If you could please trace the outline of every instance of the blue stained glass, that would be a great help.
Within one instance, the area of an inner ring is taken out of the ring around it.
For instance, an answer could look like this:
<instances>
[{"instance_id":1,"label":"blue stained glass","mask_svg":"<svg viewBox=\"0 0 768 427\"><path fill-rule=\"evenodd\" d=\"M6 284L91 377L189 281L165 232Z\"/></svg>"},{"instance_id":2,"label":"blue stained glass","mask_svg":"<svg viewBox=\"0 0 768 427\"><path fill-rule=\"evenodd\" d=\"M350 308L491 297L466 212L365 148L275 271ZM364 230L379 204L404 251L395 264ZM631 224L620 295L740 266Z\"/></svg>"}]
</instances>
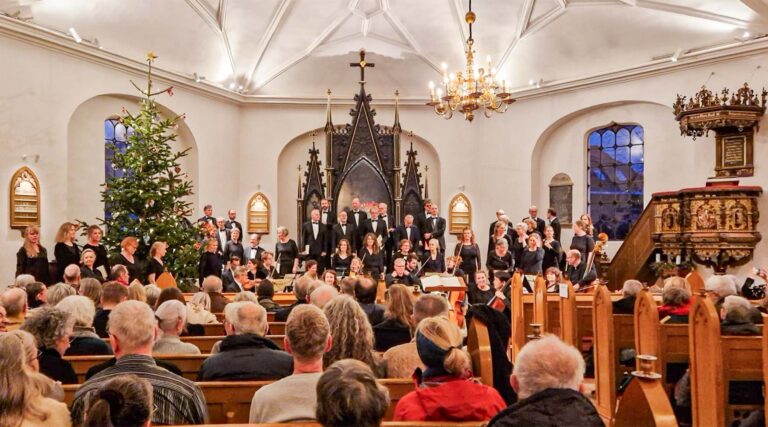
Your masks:
<instances>
[{"instance_id":1,"label":"blue stained glass","mask_svg":"<svg viewBox=\"0 0 768 427\"><path fill-rule=\"evenodd\" d=\"M601 138L600 134L596 132L592 132L588 138L588 142L590 147L600 147L601 145Z\"/></svg>"},{"instance_id":2,"label":"blue stained glass","mask_svg":"<svg viewBox=\"0 0 768 427\"><path fill-rule=\"evenodd\" d=\"M110 141L110 140L114 139L114 122L111 120L106 120L104 123L105 140Z\"/></svg>"},{"instance_id":3,"label":"blue stained glass","mask_svg":"<svg viewBox=\"0 0 768 427\"><path fill-rule=\"evenodd\" d=\"M630 151L629 147L620 147L616 149L616 153L615 158L617 163L620 164L624 164L629 163L630 159Z\"/></svg>"},{"instance_id":4,"label":"blue stained glass","mask_svg":"<svg viewBox=\"0 0 768 427\"><path fill-rule=\"evenodd\" d=\"M126 135L126 131L125 127L122 123L118 123L115 127L115 135L114 139L117 141L125 141L127 140Z\"/></svg>"},{"instance_id":5,"label":"blue stained glass","mask_svg":"<svg viewBox=\"0 0 768 427\"><path fill-rule=\"evenodd\" d=\"M632 129L631 136L631 143L634 145L643 145L644 141L644 130L641 126L637 126Z\"/></svg>"},{"instance_id":6,"label":"blue stained glass","mask_svg":"<svg viewBox=\"0 0 768 427\"><path fill-rule=\"evenodd\" d=\"M602 151L601 159L600 160L602 165L612 165L616 163L615 157L616 155L615 149L611 148L604 148Z\"/></svg>"},{"instance_id":7,"label":"blue stained glass","mask_svg":"<svg viewBox=\"0 0 768 427\"><path fill-rule=\"evenodd\" d=\"M615 133L611 130L606 130L602 135L602 146L605 147L611 147L615 146Z\"/></svg>"},{"instance_id":8,"label":"blue stained glass","mask_svg":"<svg viewBox=\"0 0 768 427\"><path fill-rule=\"evenodd\" d=\"M630 139L630 133L626 128L622 128L617 132L616 137L616 145L619 146L625 146L629 145Z\"/></svg>"}]
</instances>

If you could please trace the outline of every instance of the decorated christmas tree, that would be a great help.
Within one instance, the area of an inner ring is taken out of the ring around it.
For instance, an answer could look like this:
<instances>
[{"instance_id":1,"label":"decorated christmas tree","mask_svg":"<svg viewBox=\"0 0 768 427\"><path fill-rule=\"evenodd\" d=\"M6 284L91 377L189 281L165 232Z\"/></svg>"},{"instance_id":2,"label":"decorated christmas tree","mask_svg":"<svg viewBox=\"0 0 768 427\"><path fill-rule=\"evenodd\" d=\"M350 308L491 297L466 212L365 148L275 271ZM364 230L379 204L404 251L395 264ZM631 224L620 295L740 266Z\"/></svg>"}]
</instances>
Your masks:
<instances>
[{"instance_id":1,"label":"decorated christmas tree","mask_svg":"<svg viewBox=\"0 0 768 427\"><path fill-rule=\"evenodd\" d=\"M123 172L107 178L102 193L102 200L111 214L100 220L105 228L104 242L111 251L119 251L119 244L125 236L135 236L140 244L135 258L143 260L148 257L150 246L157 241L167 242L168 250L164 259L167 270L175 276L181 286L183 279L196 277L197 264L199 255L197 241L198 231L184 218L191 214L191 204L187 199L193 192L193 185L181 168L180 160L188 154L188 150L178 150L173 147L177 136L175 131L184 116L166 118L162 116L154 98L162 94L173 95L172 87L161 90L154 90L152 78L152 65L157 56L151 52L147 56L148 69L146 89L142 89L132 81L131 82L142 95L138 112L134 114L123 107L123 115L119 119L126 129L132 129L127 138L128 143L123 150L113 144L110 148L113 153L111 160L113 169Z\"/></svg>"}]
</instances>

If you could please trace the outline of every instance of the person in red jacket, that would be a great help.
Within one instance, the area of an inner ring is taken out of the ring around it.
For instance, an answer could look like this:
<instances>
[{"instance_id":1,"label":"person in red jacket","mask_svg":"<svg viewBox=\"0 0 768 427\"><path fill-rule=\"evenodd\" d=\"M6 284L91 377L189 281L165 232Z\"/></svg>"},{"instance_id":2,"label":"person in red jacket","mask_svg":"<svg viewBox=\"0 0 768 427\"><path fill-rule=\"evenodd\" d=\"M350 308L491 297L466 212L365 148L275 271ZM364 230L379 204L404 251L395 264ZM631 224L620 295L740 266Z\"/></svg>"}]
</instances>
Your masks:
<instances>
[{"instance_id":1,"label":"person in red jacket","mask_svg":"<svg viewBox=\"0 0 768 427\"><path fill-rule=\"evenodd\" d=\"M505 402L495 389L472 380L471 363L469 356L461 347L462 340L459 328L444 317L434 317L422 320L417 329L416 338L417 351L426 368L422 374L416 373L417 388L403 397L397 404L394 414L394 421L448 421L453 422L489 420L506 407Z\"/></svg>"}]
</instances>

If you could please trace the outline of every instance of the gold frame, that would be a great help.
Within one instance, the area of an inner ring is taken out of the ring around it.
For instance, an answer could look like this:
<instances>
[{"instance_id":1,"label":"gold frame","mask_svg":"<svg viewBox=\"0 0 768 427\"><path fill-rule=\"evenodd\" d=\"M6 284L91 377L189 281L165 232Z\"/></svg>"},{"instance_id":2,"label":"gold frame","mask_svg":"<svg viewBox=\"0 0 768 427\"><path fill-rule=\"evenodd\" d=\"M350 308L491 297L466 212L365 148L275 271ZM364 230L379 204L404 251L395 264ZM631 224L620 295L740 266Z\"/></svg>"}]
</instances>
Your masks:
<instances>
[{"instance_id":1,"label":"gold frame","mask_svg":"<svg viewBox=\"0 0 768 427\"><path fill-rule=\"evenodd\" d=\"M449 234L458 235L462 233L463 229L467 227L472 228L472 204L468 197L463 193L457 193L450 201L448 207ZM459 211L455 210L460 201L463 201L467 208L466 212Z\"/></svg>"},{"instance_id":2,"label":"gold frame","mask_svg":"<svg viewBox=\"0 0 768 427\"><path fill-rule=\"evenodd\" d=\"M28 166L23 166L16 171L12 176L9 185L9 213L10 227L13 229L23 229L31 225L40 225L40 211L41 195L40 182L35 173ZM25 172L34 182L36 193L34 196L30 195L16 195L14 190L17 182ZM34 204L35 207L34 216L18 217L14 208L18 203L25 204Z\"/></svg>"},{"instance_id":3,"label":"gold frame","mask_svg":"<svg viewBox=\"0 0 768 427\"><path fill-rule=\"evenodd\" d=\"M261 192L257 192L250 198L246 208L247 229L249 234L253 233L260 234L270 234L270 228L271 203L265 194ZM265 207L265 210L261 211L252 211L252 207L257 200L261 200Z\"/></svg>"}]
</instances>

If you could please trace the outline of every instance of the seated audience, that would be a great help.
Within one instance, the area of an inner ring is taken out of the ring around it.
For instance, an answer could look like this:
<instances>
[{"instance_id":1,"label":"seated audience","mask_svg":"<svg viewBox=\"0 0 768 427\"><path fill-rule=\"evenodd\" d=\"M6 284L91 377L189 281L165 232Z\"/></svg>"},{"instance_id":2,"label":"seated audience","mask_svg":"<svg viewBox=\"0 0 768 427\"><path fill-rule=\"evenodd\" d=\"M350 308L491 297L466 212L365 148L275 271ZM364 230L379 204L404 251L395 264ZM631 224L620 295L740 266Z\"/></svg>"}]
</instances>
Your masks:
<instances>
[{"instance_id":1,"label":"seated audience","mask_svg":"<svg viewBox=\"0 0 768 427\"><path fill-rule=\"evenodd\" d=\"M170 287L168 288L162 289L160 294L156 303L158 307L167 301L175 300L180 302L185 305L186 304L186 300L181 290L175 287Z\"/></svg>"},{"instance_id":2,"label":"seated audience","mask_svg":"<svg viewBox=\"0 0 768 427\"><path fill-rule=\"evenodd\" d=\"M36 281L34 276L30 274L19 274L14 280L13 287L25 289L27 285L28 285ZM46 283L45 280L41 282Z\"/></svg>"},{"instance_id":3,"label":"seated audience","mask_svg":"<svg viewBox=\"0 0 768 427\"><path fill-rule=\"evenodd\" d=\"M147 301L145 289L144 285L136 281L135 281L128 286L128 300L134 300L146 303Z\"/></svg>"},{"instance_id":4,"label":"seated audience","mask_svg":"<svg viewBox=\"0 0 768 427\"><path fill-rule=\"evenodd\" d=\"M235 295L232 301L235 302L249 302L258 303L258 298L253 292L249 291L243 291L236 294Z\"/></svg>"},{"instance_id":5,"label":"seated audience","mask_svg":"<svg viewBox=\"0 0 768 427\"><path fill-rule=\"evenodd\" d=\"M336 289L336 288L330 285L326 284L315 289L310 295L310 303L321 309L331 300L340 294Z\"/></svg>"},{"instance_id":6,"label":"seated audience","mask_svg":"<svg viewBox=\"0 0 768 427\"><path fill-rule=\"evenodd\" d=\"M211 300L209 295L204 292L196 292L191 299L186 305L187 311L187 324L201 324L218 323L216 316L210 312Z\"/></svg>"},{"instance_id":7,"label":"seated audience","mask_svg":"<svg viewBox=\"0 0 768 427\"><path fill-rule=\"evenodd\" d=\"M229 292L236 293L245 291L249 291L253 290L253 285L248 279L247 275L248 271L245 266L237 266L233 271L233 278L231 283L227 287L225 284L225 292Z\"/></svg>"},{"instance_id":8,"label":"seated audience","mask_svg":"<svg viewBox=\"0 0 768 427\"><path fill-rule=\"evenodd\" d=\"M621 289L622 298L612 303L613 311L614 314L634 314L634 309L637 293L644 288L643 287L642 283L633 279L625 281Z\"/></svg>"},{"instance_id":9,"label":"seated audience","mask_svg":"<svg viewBox=\"0 0 768 427\"><path fill-rule=\"evenodd\" d=\"M63 280L64 278L64 283L69 285L77 291L79 287L80 282L81 278L80 269L79 265L75 264L70 264L64 269Z\"/></svg>"},{"instance_id":10,"label":"seated audience","mask_svg":"<svg viewBox=\"0 0 768 427\"><path fill-rule=\"evenodd\" d=\"M263 307L251 302L232 302L225 309L225 317L224 328L227 336L220 343L218 353L212 355L203 362L198 377L198 381L231 380L264 380L279 379L292 374L292 358L269 339L265 338L268 326L266 312Z\"/></svg>"},{"instance_id":11,"label":"seated audience","mask_svg":"<svg viewBox=\"0 0 768 427\"><path fill-rule=\"evenodd\" d=\"M688 323L688 317L691 307L691 292L683 287L676 286L665 286L662 295L662 305L658 307L659 318L663 319L668 316L671 318L666 323Z\"/></svg>"},{"instance_id":12,"label":"seated audience","mask_svg":"<svg viewBox=\"0 0 768 427\"><path fill-rule=\"evenodd\" d=\"M350 277L346 277L342 279L339 287L339 291L341 295L346 295L350 296L354 298L355 296L355 290L357 282L357 279Z\"/></svg>"},{"instance_id":13,"label":"seated audience","mask_svg":"<svg viewBox=\"0 0 768 427\"><path fill-rule=\"evenodd\" d=\"M559 268L555 267L548 267L545 271L544 278L546 283L545 283L548 293L555 293L559 292L559 285L563 283L563 276L562 272Z\"/></svg>"},{"instance_id":14,"label":"seated audience","mask_svg":"<svg viewBox=\"0 0 768 427\"><path fill-rule=\"evenodd\" d=\"M689 291L691 290L690 285L685 278L677 276L673 276L665 279L663 283L663 289L666 289L668 287L676 287L685 289Z\"/></svg>"},{"instance_id":15,"label":"seated audience","mask_svg":"<svg viewBox=\"0 0 768 427\"><path fill-rule=\"evenodd\" d=\"M487 304L493 297L496 291L488 284L487 273L483 270L478 270L475 274L475 283L469 285L468 294L468 301L470 305L479 304Z\"/></svg>"},{"instance_id":16,"label":"seated audience","mask_svg":"<svg viewBox=\"0 0 768 427\"><path fill-rule=\"evenodd\" d=\"M125 301L114 307L109 317L110 342L117 359L115 365L102 370L89 379L77 390L71 407L73 424L77 425L81 424L88 409L97 398L99 391L111 380L133 374L148 381L152 386L154 406L151 423L160 425L201 424L208 420L207 409L203 393L195 383L158 366L151 356L153 343L157 335L157 322L151 309L147 304L136 301Z\"/></svg>"},{"instance_id":17,"label":"seated audience","mask_svg":"<svg viewBox=\"0 0 768 427\"><path fill-rule=\"evenodd\" d=\"M82 282L78 291L78 295L84 296L88 298L93 302L96 309L100 308L100 303L102 292L102 284L98 280L90 278L85 278L80 281Z\"/></svg>"},{"instance_id":18,"label":"seated audience","mask_svg":"<svg viewBox=\"0 0 768 427\"><path fill-rule=\"evenodd\" d=\"M55 306L62 300L68 296L77 295L77 290L70 285L65 283L58 283L48 288L47 295L47 301L50 306Z\"/></svg>"},{"instance_id":19,"label":"seated audience","mask_svg":"<svg viewBox=\"0 0 768 427\"><path fill-rule=\"evenodd\" d=\"M355 298L366 315L371 325L375 325L383 321L385 309L382 305L376 303L377 289L377 285L371 278L362 278L357 281L355 288Z\"/></svg>"},{"instance_id":20,"label":"seated audience","mask_svg":"<svg viewBox=\"0 0 768 427\"><path fill-rule=\"evenodd\" d=\"M25 359L24 367L35 381L43 396L59 401L64 401L65 395L64 390L61 383L50 378L44 375L40 374L39 352L35 337L29 333L20 329L2 335L9 336L15 336L22 342Z\"/></svg>"},{"instance_id":21,"label":"seated audience","mask_svg":"<svg viewBox=\"0 0 768 427\"><path fill-rule=\"evenodd\" d=\"M162 354L201 354L199 348L194 344L182 342L180 336L186 325L187 310L184 304L175 300L169 300L161 304L154 313L158 322L159 336L153 346L152 351L153 355Z\"/></svg>"},{"instance_id":22,"label":"seated audience","mask_svg":"<svg viewBox=\"0 0 768 427\"><path fill-rule=\"evenodd\" d=\"M112 351L108 344L97 335L93 326L92 327L95 314L95 308L92 301L88 297L77 295L73 295L65 298L55 306L57 308L68 313L74 318L74 326L72 336L69 347L63 355L67 356L90 355L112 355Z\"/></svg>"},{"instance_id":23,"label":"seated audience","mask_svg":"<svg viewBox=\"0 0 768 427\"><path fill-rule=\"evenodd\" d=\"M111 271L109 275L109 280L114 281L121 285L126 287L129 286L130 273L128 268L122 264L116 264L112 266Z\"/></svg>"},{"instance_id":24,"label":"seated audience","mask_svg":"<svg viewBox=\"0 0 768 427\"><path fill-rule=\"evenodd\" d=\"M218 276L208 275L203 281L202 286L202 290L210 295L211 303L211 313L223 313L225 307L230 301L222 294L223 286L222 280Z\"/></svg>"},{"instance_id":25,"label":"seated audience","mask_svg":"<svg viewBox=\"0 0 768 427\"><path fill-rule=\"evenodd\" d=\"M555 335L546 335L541 339L528 342L517 356L510 381L520 400L510 406L495 416L488 426L494 427L521 426L563 426L604 427L603 423L591 401L584 394L583 377L585 369L585 363L581 354L577 349L562 342Z\"/></svg>"},{"instance_id":26,"label":"seated audience","mask_svg":"<svg viewBox=\"0 0 768 427\"><path fill-rule=\"evenodd\" d=\"M261 388L254 394L251 405L249 423L285 423L314 420L317 401L316 388L323 371L323 355L331 348L332 342L329 323L322 310L311 305L303 305L293 310L286 323L286 335L284 339L285 350L293 356L293 374Z\"/></svg>"},{"instance_id":27,"label":"seated audience","mask_svg":"<svg viewBox=\"0 0 768 427\"><path fill-rule=\"evenodd\" d=\"M418 353L426 368L421 375L417 375L417 389L407 394L396 404L393 421L449 421L453 422L489 420L505 407L505 402L494 388L477 382L472 379L472 369L470 357L461 347L463 339L457 326L445 317L432 317L421 320L416 332L416 344Z\"/></svg>"},{"instance_id":28,"label":"seated audience","mask_svg":"<svg viewBox=\"0 0 768 427\"><path fill-rule=\"evenodd\" d=\"M39 358L40 372L54 380L59 381L63 384L77 384L77 377L71 364L62 358L70 345L75 319L71 314L55 307L45 306L37 309L29 313L21 328L34 336L40 351Z\"/></svg>"},{"instance_id":29,"label":"seated audience","mask_svg":"<svg viewBox=\"0 0 768 427\"><path fill-rule=\"evenodd\" d=\"M102 288L101 303L101 308L95 313L93 325L98 336L102 338L106 338L110 335L107 332L107 326L111 310L120 303L126 300L128 295L127 288L115 282L105 282Z\"/></svg>"},{"instance_id":30,"label":"seated audience","mask_svg":"<svg viewBox=\"0 0 768 427\"><path fill-rule=\"evenodd\" d=\"M160 296L162 290L158 286L154 284L149 284L145 286L146 302L153 309L157 307L157 302Z\"/></svg>"},{"instance_id":31,"label":"seated audience","mask_svg":"<svg viewBox=\"0 0 768 427\"><path fill-rule=\"evenodd\" d=\"M69 413L66 404L47 397L44 388L45 380L38 377L41 375L28 371L29 356L25 350L21 339L16 334L0 334L0 402L2 402L0 417L0 423L4 426L69 426Z\"/></svg>"},{"instance_id":32,"label":"seated audience","mask_svg":"<svg viewBox=\"0 0 768 427\"><path fill-rule=\"evenodd\" d=\"M397 345L407 343L411 340L414 327L412 316L413 310L413 295L410 289L403 285L399 284L394 284L388 290L386 296L386 307L383 321L373 327L375 347L376 351L384 352Z\"/></svg>"},{"instance_id":33,"label":"seated audience","mask_svg":"<svg viewBox=\"0 0 768 427\"><path fill-rule=\"evenodd\" d=\"M704 288L707 296L713 303L719 312L725 297L732 295L737 295L736 287L733 281L729 277L722 275L713 275L706 280L704 284Z\"/></svg>"},{"instance_id":34,"label":"seated audience","mask_svg":"<svg viewBox=\"0 0 768 427\"><path fill-rule=\"evenodd\" d=\"M384 370L374 352L373 332L367 316L358 303L348 296L338 296L332 300L323 308L329 322L333 344L330 350L324 356L324 363L326 367L339 360L349 358L358 360L368 365L379 377L383 377Z\"/></svg>"},{"instance_id":35,"label":"seated audience","mask_svg":"<svg viewBox=\"0 0 768 427\"><path fill-rule=\"evenodd\" d=\"M11 288L8 289L0 295L0 302L6 311L5 328L8 331L12 331L20 328L23 323L28 311L27 298L27 294L23 288Z\"/></svg>"},{"instance_id":36,"label":"seated audience","mask_svg":"<svg viewBox=\"0 0 768 427\"><path fill-rule=\"evenodd\" d=\"M389 273L385 276L385 282L387 289L394 284L400 284L410 286L418 284L418 280L410 273L406 269L406 260L403 258L396 258L393 263L394 265L393 271Z\"/></svg>"},{"instance_id":37,"label":"seated audience","mask_svg":"<svg viewBox=\"0 0 768 427\"><path fill-rule=\"evenodd\" d=\"M745 298L734 295L729 295L724 298L720 309L721 327L721 333L724 335L760 335L761 332L752 320L754 308L749 301Z\"/></svg>"},{"instance_id":38,"label":"seated audience","mask_svg":"<svg viewBox=\"0 0 768 427\"><path fill-rule=\"evenodd\" d=\"M153 406L153 386L146 380L129 374L109 380L95 393L84 417L84 427L145 427L150 424Z\"/></svg>"},{"instance_id":39,"label":"seated audience","mask_svg":"<svg viewBox=\"0 0 768 427\"><path fill-rule=\"evenodd\" d=\"M47 304L47 287L44 283L40 282L32 282L25 287L27 295L27 303L29 309L33 309Z\"/></svg>"},{"instance_id":40,"label":"seated audience","mask_svg":"<svg viewBox=\"0 0 768 427\"><path fill-rule=\"evenodd\" d=\"M417 352L415 336L410 342L393 347L388 350L384 353L383 358L387 365L387 378L411 378L416 368L425 369ZM418 325L423 319L431 317L442 316L447 317L449 309L448 304L445 298L439 295L429 294L423 294L413 303L413 311L411 316L413 324Z\"/></svg>"},{"instance_id":41,"label":"seated audience","mask_svg":"<svg viewBox=\"0 0 768 427\"><path fill-rule=\"evenodd\" d=\"M268 280L262 280L259 284L257 288L257 292L258 302L268 312L275 312L281 309L281 306L277 303L273 301L275 291L274 286L272 282Z\"/></svg>"},{"instance_id":42,"label":"seated audience","mask_svg":"<svg viewBox=\"0 0 768 427\"><path fill-rule=\"evenodd\" d=\"M308 288L313 279L307 276L303 276L295 280L293 287L293 291L296 298L296 302L289 306L276 311L275 316L275 321L280 322L285 322L292 309L302 304L305 304L309 302L308 297Z\"/></svg>"},{"instance_id":43,"label":"seated audience","mask_svg":"<svg viewBox=\"0 0 768 427\"><path fill-rule=\"evenodd\" d=\"M378 383L370 367L364 363L356 360L346 359L339 361L328 367L318 381L316 392L318 398L316 410L316 419L323 427L376 427L380 426L389 406L389 393L387 388Z\"/></svg>"}]
</instances>

